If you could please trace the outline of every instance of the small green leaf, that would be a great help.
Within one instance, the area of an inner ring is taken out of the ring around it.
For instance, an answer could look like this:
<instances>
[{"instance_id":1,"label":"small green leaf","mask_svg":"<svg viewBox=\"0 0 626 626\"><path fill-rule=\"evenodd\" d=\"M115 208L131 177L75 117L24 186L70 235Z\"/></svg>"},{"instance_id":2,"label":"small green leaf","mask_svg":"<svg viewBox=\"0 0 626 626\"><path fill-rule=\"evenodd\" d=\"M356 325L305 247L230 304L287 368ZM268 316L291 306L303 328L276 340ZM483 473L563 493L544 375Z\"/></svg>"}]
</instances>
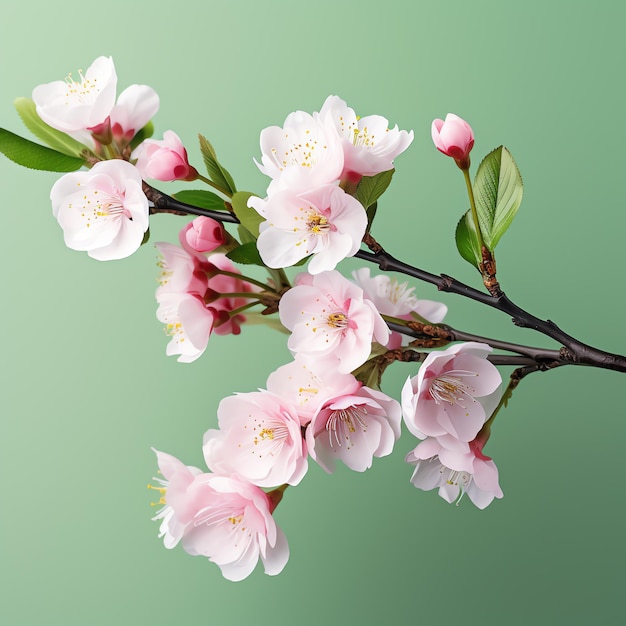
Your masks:
<instances>
[{"instance_id":1,"label":"small green leaf","mask_svg":"<svg viewBox=\"0 0 626 626\"><path fill-rule=\"evenodd\" d=\"M130 146L133 150L141 143L146 139L150 138L154 132L154 127L153 122L149 121L143 128L138 131L130 142Z\"/></svg>"},{"instance_id":2,"label":"small green leaf","mask_svg":"<svg viewBox=\"0 0 626 626\"><path fill-rule=\"evenodd\" d=\"M461 218L457 226L455 236L457 248L462 257L472 265L479 269L482 259L482 254L470 209Z\"/></svg>"},{"instance_id":3,"label":"small green leaf","mask_svg":"<svg viewBox=\"0 0 626 626\"><path fill-rule=\"evenodd\" d=\"M32 142L0 127L0 152L18 164L32 169L59 172L71 172L77 170L86 163L81 159L64 154Z\"/></svg>"},{"instance_id":4,"label":"small green leaf","mask_svg":"<svg viewBox=\"0 0 626 626\"><path fill-rule=\"evenodd\" d=\"M234 212L241 224L256 240L259 235L259 226L264 220L255 209L248 207L247 203L249 198L255 194L248 192L236 192L232 197L231 201Z\"/></svg>"},{"instance_id":5,"label":"small green leaf","mask_svg":"<svg viewBox=\"0 0 626 626\"><path fill-rule=\"evenodd\" d=\"M242 264L251 264L265 266L260 256L255 242L248 242L237 247L227 253L226 256L234 262Z\"/></svg>"},{"instance_id":6,"label":"small green leaf","mask_svg":"<svg viewBox=\"0 0 626 626\"><path fill-rule=\"evenodd\" d=\"M217 210L222 211L226 210L226 206L224 200L217 195L209 191L203 190L183 190L173 194L173 197L178 200L187 204L197 207L210 210Z\"/></svg>"},{"instance_id":7,"label":"small green leaf","mask_svg":"<svg viewBox=\"0 0 626 626\"><path fill-rule=\"evenodd\" d=\"M375 202L369 206L366 211L368 221L367 226L367 231L368 233L371 229L372 224L376 214L377 208L377 202Z\"/></svg>"},{"instance_id":8,"label":"small green leaf","mask_svg":"<svg viewBox=\"0 0 626 626\"><path fill-rule=\"evenodd\" d=\"M14 103L16 110L27 128L37 137L43 141L53 149L66 155L76 157L80 157L87 147L66 134L51 127L42 120L36 112L36 105L32 99L22 97L16 99Z\"/></svg>"},{"instance_id":9,"label":"small green leaf","mask_svg":"<svg viewBox=\"0 0 626 626\"><path fill-rule=\"evenodd\" d=\"M373 176L364 176L359 183L356 192L356 197L366 210L373 205L380 197L388 187L392 179L395 169L381 172Z\"/></svg>"},{"instance_id":10,"label":"small green leaf","mask_svg":"<svg viewBox=\"0 0 626 626\"><path fill-rule=\"evenodd\" d=\"M256 238L245 228L239 223L238 230L239 238L242 244L248 243L256 241Z\"/></svg>"},{"instance_id":11,"label":"small green leaf","mask_svg":"<svg viewBox=\"0 0 626 626\"><path fill-rule=\"evenodd\" d=\"M234 194L237 191L232 177L228 171L221 165L217 159L216 153L212 145L203 135L198 134L201 153L210 178L214 182L220 187L230 194Z\"/></svg>"},{"instance_id":12,"label":"small green leaf","mask_svg":"<svg viewBox=\"0 0 626 626\"><path fill-rule=\"evenodd\" d=\"M504 146L500 146L487 155L480 164L476 174L474 185L474 194L481 231L485 245L490 251L494 250L501 237L509 227L521 203L523 192L523 185L521 175L511 154Z\"/></svg>"}]
</instances>

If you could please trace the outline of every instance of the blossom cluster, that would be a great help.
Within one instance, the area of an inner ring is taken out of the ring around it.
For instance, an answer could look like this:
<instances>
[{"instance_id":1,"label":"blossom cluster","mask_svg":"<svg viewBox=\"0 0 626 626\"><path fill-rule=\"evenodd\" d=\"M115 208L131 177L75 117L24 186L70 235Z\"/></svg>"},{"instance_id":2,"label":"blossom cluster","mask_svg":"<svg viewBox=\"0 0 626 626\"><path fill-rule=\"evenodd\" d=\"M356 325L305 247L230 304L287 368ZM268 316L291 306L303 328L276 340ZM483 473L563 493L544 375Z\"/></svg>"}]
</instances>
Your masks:
<instances>
[{"instance_id":1,"label":"blossom cluster","mask_svg":"<svg viewBox=\"0 0 626 626\"><path fill-rule=\"evenodd\" d=\"M196 179L198 173L189 163L186 151L179 137L172 131L166 131L162 141L141 138L141 132L157 112L160 102L157 93L149 86L134 84L122 91L116 99L117 75L111 57L98 57L76 81L71 74L65 79L38 86L32 95L40 119L54 129L65 133L83 144L89 152L91 169L63 176L52 189L51 198L55 215L64 232L65 243L70 248L87 252L93 259L110 260L127 257L139 248L148 229L149 202L142 191L142 179L151 178L163 181Z\"/></svg>"},{"instance_id":2,"label":"blossom cluster","mask_svg":"<svg viewBox=\"0 0 626 626\"><path fill-rule=\"evenodd\" d=\"M293 265L312 254L307 270L312 274L335 269L339 261L356 253L367 228L367 216L364 208L354 196L344 190L356 187L363 176L372 176L393 169L393 160L411 144L414 133L388 127L388 119L378 115L359 117L339 96L329 96L319 111L312 114L297 110L286 118L283 127L273 126L262 130L260 142L262 154L259 170L271 178L266 198L251 197L248 204L264 218L257 244L264 263L270 268L281 268Z\"/></svg>"},{"instance_id":3,"label":"blossom cluster","mask_svg":"<svg viewBox=\"0 0 626 626\"><path fill-rule=\"evenodd\" d=\"M422 490L436 489L450 503L466 494L479 509L502 496L495 463L483 453L491 419L500 404L501 376L489 359L491 346L475 341L428 352L416 374L408 377L399 402L379 389L386 355L401 355L417 346L396 328L416 322L440 326L448 310L444 304L417 298L412 287L385 274L371 276L369 268L357 269L349 280L336 269L340 261L356 255L372 221L358 194L364 180L392 171L395 159L413 142L413 132L390 127L387 119L378 115L359 117L340 97L332 95L313 114L297 111L288 115L282 127L272 126L261 131L259 169L270 178L264 197L247 196L246 208L262 219L256 233L240 225L239 240L212 217L199 216L181 228L178 245L159 241L157 314L169 339L165 352L188 364L204 354L212 334L237 336L251 313L266 322L276 312L293 359L268 375L264 389L224 397L217 410L217 428L207 429L201 446L208 471L188 466L167 453L155 450L160 473L151 487L159 492L160 536L168 549L180 544L189 554L205 556L218 565L227 579L240 581L252 572L260 559L268 575L281 572L289 557L288 542L272 516L286 488L301 483L312 461L331 474L339 462L359 473L371 468L374 459L391 454L403 424L420 441L406 459L415 468L410 482ZM86 170L65 174L51 189L53 214L63 229L66 245L101 261L128 257L146 240L153 203L147 197L145 179L190 181L200 179L225 193L224 210L232 210L230 194L193 168L180 138L169 129L160 141L148 138L160 99L147 85L132 85L117 95L117 78L112 58L100 57L78 78L41 85L33 91L33 102L43 123L83 144ZM432 124L435 146L466 170L474 140L471 126L453 114ZM234 263L232 253L252 243L261 260L245 260L269 271L267 283L243 274ZM308 262L305 270L290 280L283 269Z\"/></svg>"}]
</instances>

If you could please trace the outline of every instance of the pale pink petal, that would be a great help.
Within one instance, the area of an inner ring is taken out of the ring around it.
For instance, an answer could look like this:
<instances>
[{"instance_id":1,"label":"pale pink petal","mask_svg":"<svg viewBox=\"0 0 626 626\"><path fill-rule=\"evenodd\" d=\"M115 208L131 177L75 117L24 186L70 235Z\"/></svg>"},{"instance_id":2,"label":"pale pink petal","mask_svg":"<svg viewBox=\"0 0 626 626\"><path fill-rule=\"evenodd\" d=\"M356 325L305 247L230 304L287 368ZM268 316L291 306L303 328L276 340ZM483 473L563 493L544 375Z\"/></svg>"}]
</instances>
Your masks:
<instances>
[{"instance_id":1,"label":"pale pink petal","mask_svg":"<svg viewBox=\"0 0 626 626\"><path fill-rule=\"evenodd\" d=\"M134 84L128 87L120 93L110 115L111 128L114 137L122 137L128 141L152 119L159 109L159 96L150 86Z\"/></svg>"}]
</instances>

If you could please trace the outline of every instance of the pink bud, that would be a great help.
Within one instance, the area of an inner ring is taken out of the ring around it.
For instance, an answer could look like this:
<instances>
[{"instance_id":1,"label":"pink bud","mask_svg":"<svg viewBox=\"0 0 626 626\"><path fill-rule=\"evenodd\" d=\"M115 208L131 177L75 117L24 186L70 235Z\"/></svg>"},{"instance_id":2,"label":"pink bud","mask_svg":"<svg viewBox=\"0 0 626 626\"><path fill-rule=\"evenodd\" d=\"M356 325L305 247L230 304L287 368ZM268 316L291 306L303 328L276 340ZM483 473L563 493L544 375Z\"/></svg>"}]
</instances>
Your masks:
<instances>
[{"instance_id":1,"label":"pink bud","mask_svg":"<svg viewBox=\"0 0 626 626\"><path fill-rule=\"evenodd\" d=\"M466 121L452 113L448 113L445 120L435 119L432 124L431 131L433 141L437 149L444 154L453 158L461 169L469 169L469 154L474 144L474 137L472 129Z\"/></svg>"},{"instance_id":2,"label":"pink bud","mask_svg":"<svg viewBox=\"0 0 626 626\"><path fill-rule=\"evenodd\" d=\"M178 136L172 131L165 131L163 141L148 139L141 143L133 153L131 157L137 159L136 166L143 178L151 178L163 181L184 180L195 180L198 175L197 170L191 166L188 161L187 152Z\"/></svg>"},{"instance_id":3,"label":"pink bud","mask_svg":"<svg viewBox=\"0 0 626 626\"><path fill-rule=\"evenodd\" d=\"M212 252L225 242L225 234L222 225L214 219L205 216L201 216L196 218L185 226L180 232L179 237L181 244L188 252L193 253L195 252L202 253Z\"/></svg>"}]
</instances>

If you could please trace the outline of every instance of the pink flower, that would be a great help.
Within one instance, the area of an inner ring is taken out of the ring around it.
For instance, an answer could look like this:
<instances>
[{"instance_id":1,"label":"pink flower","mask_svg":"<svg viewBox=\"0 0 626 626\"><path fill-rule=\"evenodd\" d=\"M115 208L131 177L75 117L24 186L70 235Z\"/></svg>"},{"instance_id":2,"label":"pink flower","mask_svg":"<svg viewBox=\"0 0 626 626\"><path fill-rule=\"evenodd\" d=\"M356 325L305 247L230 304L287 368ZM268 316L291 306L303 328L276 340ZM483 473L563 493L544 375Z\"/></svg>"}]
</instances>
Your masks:
<instances>
[{"instance_id":1,"label":"pink flower","mask_svg":"<svg viewBox=\"0 0 626 626\"><path fill-rule=\"evenodd\" d=\"M155 450L163 479L154 479L161 485L156 489L162 493L160 502L165 505L153 519L162 520L159 537L164 537L164 546L172 549L181 539L184 550L192 555L203 555L219 566L224 577L232 581L242 580L251 574L260 558L268 575L275 575L281 572L288 560L289 550L285 536L272 517L270 500L266 493L236 476L225 476L203 473L199 469L186 466L173 456Z\"/></svg>"},{"instance_id":2,"label":"pink flower","mask_svg":"<svg viewBox=\"0 0 626 626\"><path fill-rule=\"evenodd\" d=\"M159 281L160 285L155 294L159 306L156 314L158 320L165 324L165 332L171 338L165 351L168 356L179 355L178 362L194 362L205 350L218 315L215 309L207 306L204 301L204 296L208 289L208 279L206 271L210 266L197 255L191 255L181 248L172 244L162 242L155 244L161 255Z\"/></svg>"},{"instance_id":3,"label":"pink flower","mask_svg":"<svg viewBox=\"0 0 626 626\"><path fill-rule=\"evenodd\" d=\"M402 390L402 405L405 422L411 433L420 438L427 436L437 437L449 434L462 442L472 441L498 402L501 377L496 367L485 359L492 348L485 344L470 342L455 345L445 350L431 352L422 364L417 375L407 380Z\"/></svg>"},{"instance_id":4,"label":"pink flower","mask_svg":"<svg viewBox=\"0 0 626 626\"><path fill-rule=\"evenodd\" d=\"M163 140L148 139L141 143L134 151L131 157L137 160L136 165L143 178L150 178L163 181L184 180L196 180L198 173L188 162L187 152L178 136L172 131L165 131Z\"/></svg>"},{"instance_id":5,"label":"pink flower","mask_svg":"<svg viewBox=\"0 0 626 626\"><path fill-rule=\"evenodd\" d=\"M84 74L79 70L79 82L75 81L70 74L64 81L56 81L38 86L33 90L32 97L36 105L36 111L40 118L50 126L63 132L69 133L97 127L106 121L115 103L117 81L117 77L112 58L101 56L94 61Z\"/></svg>"},{"instance_id":6,"label":"pink flower","mask_svg":"<svg viewBox=\"0 0 626 626\"><path fill-rule=\"evenodd\" d=\"M200 254L192 253L172 244L162 242L155 244L162 256L159 265L161 269L159 277L160 285L155 294L158 303L157 318L165 324L165 332L171 339L166 350L167 355L179 355L178 362L193 362L205 351L211 334L240 334L241 324L247 319L241 313L231 314L234 310L246 304L248 299L238 296L220 295L235 292L253 292L250 284L238 278L217 273L221 269L235 274L236 269L224 255L214 254L208 260Z\"/></svg>"},{"instance_id":7,"label":"pink flower","mask_svg":"<svg viewBox=\"0 0 626 626\"><path fill-rule=\"evenodd\" d=\"M149 212L148 201L142 190L142 181L138 171L130 163L120 160L97 162L91 170L66 174L55 183L50 194L54 215L64 232L64 239L67 246L75 250L87 251L89 256L98 260L111 260L127 257L139 248L149 224Z\"/></svg>"},{"instance_id":8,"label":"pink flower","mask_svg":"<svg viewBox=\"0 0 626 626\"><path fill-rule=\"evenodd\" d=\"M292 362L282 366L269 375L266 385L268 391L281 397L294 406L299 417L302 426L306 426L324 403L343 394L357 393L361 385L351 373L338 373L337 368L338 362L334 357L316 358L297 355Z\"/></svg>"},{"instance_id":9,"label":"pink flower","mask_svg":"<svg viewBox=\"0 0 626 626\"><path fill-rule=\"evenodd\" d=\"M286 483L296 486L307 472L306 446L302 436L300 422L294 407L282 398L266 391L235 394L222 400L218 408L218 418L219 430L211 429L205 433L203 450L207 465L212 471L223 474L237 474L251 483L260 487L273 487Z\"/></svg>"},{"instance_id":10,"label":"pink flower","mask_svg":"<svg viewBox=\"0 0 626 626\"><path fill-rule=\"evenodd\" d=\"M281 323L293 332L288 341L288 348L294 353L301 353L312 357L332 355L339 361L337 368L340 373L349 373L364 363L370 354L372 341L376 341L384 345L388 341L389 333L387 326L371 301L364 298L363 290L346 279L338 272L334 270L311 276L306 276L305 280L285 293L280 301L279 312Z\"/></svg>"},{"instance_id":11,"label":"pink flower","mask_svg":"<svg viewBox=\"0 0 626 626\"><path fill-rule=\"evenodd\" d=\"M427 438L406 456L406 461L416 466L410 481L415 487L427 491L438 487L440 496L450 503L456 500L457 504L465 492L478 508L483 509L491 503L494 498L502 498L503 494L498 481L498 471L495 463L470 444L462 444L462 449L456 448L452 450L445 448L437 438Z\"/></svg>"},{"instance_id":12,"label":"pink flower","mask_svg":"<svg viewBox=\"0 0 626 626\"><path fill-rule=\"evenodd\" d=\"M265 264L273 268L289 267L308 256L313 255L308 267L311 274L334 269L338 262L354 255L358 251L367 226L367 217L363 206L354 198L335 185L325 185L306 192L298 192L291 189L277 192L270 196L261 209L259 204L264 202L259 198L251 197L249 204L267 219L260 225L260 235L257 242L259 252Z\"/></svg>"},{"instance_id":13,"label":"pink flower","mask_svg":"<svg viewBox=\"0 0 626 626\"><path fill-rule=\"evenodd\" d=\"M219 247L225 242L225 234L223 226L218 222L211 218L203 216L199 216L185 226L179 233L179 239L182 246L191 254L212 252Z\"/></svg>"},{"instance_id":14,"label":"pink flower","mask_svg":"<svg viewBox=\"0 0 626 626\"><path fill-rule=\"evenodd\" d=\"M343 152L338 136L331 124L302 111L296 111L287 117L282 128L277 126L265 128L261 133L260 141L262 156L262 164L257 164L260 170L272 179L268 189L268 195L283 188L299 190L310 189L338 181L343 168L344 161Z\"/></svg>"},{"instance_id":15,"label":"pink flower","mask_svg":"<svg viewBox=\"0 0 626 626\"><path fill-rule=\"evenodd\" d=\"M195 294L183 292L163 292L156 295L159 305L156 316L165 326L165 333L171 338L166 348L167 357L179 355L178 361L185 363L193 362L204 353L218 317L216 310L206 306L201 298Z\"/></svg>"},{"instance_id":16,"label":"pink flower","mask_svg":"<svg viewBox=\"0 0 626 626\"><path fill-rule=\"evenodd\" d=\"M360 385L354 392L347 389L342 393L328 400L314 416L306 431L307 446L310 454L328 473L334 471L336 459L340 460L352 470L362 472L371 467L374 457L382 457L392 453L394 442L400 437L401 408L398 402L378 391Z\"/></svg>"},{"instance_id":17,"label":"pink flower","mask_svg":"<svg viewBox=\"0 0 626 626\"><path fill-rule=\"evenodd\" d=\"M388 128L389 123L387 119L378 115L359 117L339 96L329 96L324 103L319 114L320 118L329 120L342 140L342 145L344 152L344 167L342 178L353 173L359 176L371 176L394 168L393 160L409 146L413 139L413 131L399 130L397 124L393 129Z\"/></svg>"},{"instance_id":18,"label":"pink flower","mask_svg":"<svg viewBox=\"0 0 626 626\"><path fill-rule=\"evenodd\" d=\"M124 145L132 140L136 133L146 125L158 111L160 102L157 93L150 86L133 84L129 86L118 96L117 101L110 114L110 124L113 137L119 145Z\"/></svg>"},{"instance_id":19,"label":"pink flower","mask_svg":"<svg viewBox=\"0 0 626 626\"><path fill-rule=\"evenodd\" d=\"M431 131L433 141L437 149L444 154L455 159L461 169L469 169L469 155L474 143L474 137L472 129L466 121L454 114L448 113L444 122L442 119L435 119L432 124Z\"/></svg>"},{"instance_id":20,"label":"pink flower","mask_svg":"<svg viewBox=\"0 0 626 626\"><path fill-rule=\"evenodd\" d=\"M212 267L205 258L199 255L190 253L179 246L165 242L159 242L154 245L162 256L157 265L160 269L158 280L160 285L157 291L157 297L163 293L186 292L195 294L203 298L208 288L208 278L206 274Z\"/></svg>"}]
</instances>

